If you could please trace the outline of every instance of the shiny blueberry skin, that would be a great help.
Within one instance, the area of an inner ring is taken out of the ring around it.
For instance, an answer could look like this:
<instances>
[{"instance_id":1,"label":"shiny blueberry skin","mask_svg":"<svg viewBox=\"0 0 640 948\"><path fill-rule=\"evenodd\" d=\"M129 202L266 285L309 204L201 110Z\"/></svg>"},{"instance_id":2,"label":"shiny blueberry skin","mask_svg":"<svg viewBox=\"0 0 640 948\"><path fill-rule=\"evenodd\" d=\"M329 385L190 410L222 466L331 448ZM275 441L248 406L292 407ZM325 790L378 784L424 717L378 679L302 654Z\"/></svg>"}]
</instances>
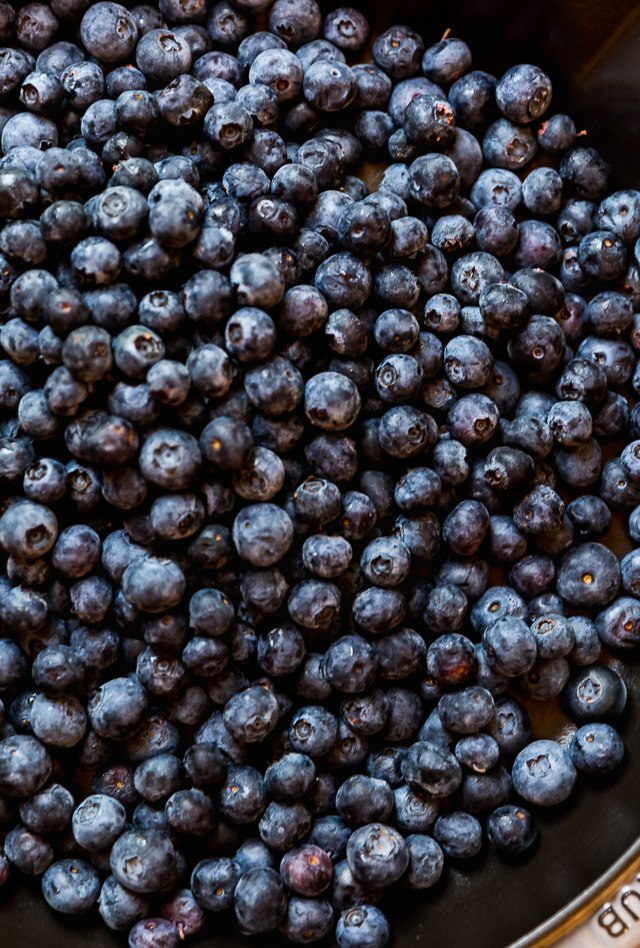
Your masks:
<instances>
[{"instance_id":1,"label":"shiny blueberry skin","mask_svg":"<svg viewBox=\"0 0 640 948\"><path fill-rule=\"evenodd\" d=\"M404 26L397 26L389 29L380 35L374 43L373 55L377 64L392 77L398 79L403 79L415 73L419 67L424 48L422 40L414 30Z\"/></svg>"},{"instance_id":2,"label":"shiny blueberry skin","mask_svg":"<svg viewBox=\"0 0 640 948\"><path fill-rule=\"evenodd\" d=\"M403 833L423 833L428 831L435 821L439 807L438 799L426 792L406 785L402 785L394 790L394 803L393 816L395 824Z\"/></svg>"}]
</instances>

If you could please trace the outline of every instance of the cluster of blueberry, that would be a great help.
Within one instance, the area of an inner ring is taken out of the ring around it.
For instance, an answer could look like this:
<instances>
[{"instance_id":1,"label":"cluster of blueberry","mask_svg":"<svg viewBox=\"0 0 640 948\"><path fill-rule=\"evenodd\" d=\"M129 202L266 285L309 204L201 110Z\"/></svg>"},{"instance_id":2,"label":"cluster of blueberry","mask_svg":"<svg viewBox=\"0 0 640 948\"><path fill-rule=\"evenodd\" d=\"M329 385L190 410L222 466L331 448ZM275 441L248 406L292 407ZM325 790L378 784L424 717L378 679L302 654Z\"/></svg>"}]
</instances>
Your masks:
<instances>
[{"instance_id":1,"label":"cluster of blueberry","mask_svg":"<svg viewBox=\"0 0 640 948\"><path fill-rule=\"evenodd\" d=\"M43 896L55 910L76 915L96 906L108 927L129 931L130 948L174 948L215 912L231 909L243 934L280 929L292 942L311 943L335 929L340 948L383 948L389 928L379 903L386 885L425 889L439 880L445 860L474 857L486 838L503 854L521 854L537 839L532 809L568 799L578 775L613 771L625 754L614 723L626 706L625 682L599 653L640 643L640 550L619 561L603 543L615 511L629 512L628 534L640 544L640 407L626 397L640 389L640 272L631 249L640 236L640 192L608 192L609 167L564 114L548 114L552 83L537 66L517 65L500 79L472 68L468 45L449 36L427 49L412 28L394 26L373 41L371 62L353 63L369 41L367 20L351 7L322 16L316 0L161 0L154 6L66 0L13 5L0 0L0 305L0 479L2 483L0 637L0 884L11 866L42 879ZM570 744L534 739L525 704L558 698L576 725ZM374 193L354 173L364 156L388 160ZM503 585L489 585L489 566L503 567Z\"/></svg>"}]
</instances>

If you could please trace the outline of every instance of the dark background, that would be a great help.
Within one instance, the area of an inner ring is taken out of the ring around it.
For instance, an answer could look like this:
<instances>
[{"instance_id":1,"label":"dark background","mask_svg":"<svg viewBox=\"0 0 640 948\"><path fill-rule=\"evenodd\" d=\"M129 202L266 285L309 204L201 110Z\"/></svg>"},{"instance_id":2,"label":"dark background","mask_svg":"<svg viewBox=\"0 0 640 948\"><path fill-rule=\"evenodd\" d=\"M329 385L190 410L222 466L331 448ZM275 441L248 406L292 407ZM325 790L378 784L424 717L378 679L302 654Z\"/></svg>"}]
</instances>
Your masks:
<instances>
[{"instance_id":1,"label":"dark background","mask_svg":"<svg viewBox=\"0 0 640 948\"><path fill-rule=\"evenodd\" d=\"M484 853L463 869L449 868L438 886L424 893L408 893L400 887L385 900L393 924L393 944L429 948L503 948L535 927L594 882L640 835L640 658L626 655L624 663L613 659L629 686L630 700L622 730L628 753L623 773L603 783L581 781L577 793L561 811L537 814L542 837L533 857L520 865L503 863L492 853ZM618 185L640 187L640 4L625 0L465 0L437 5L411 0L396 5L388 1L381 4L354 3L374 21L377 32L396 22L410 23L421 32L427 45L437 41L447 27L471 44L475 66L498 74L517 62L535 62L548 70L554 82L554 111L569 110L581 128L588 128L587 143L598 147L614 167ZM105 928L93 912L85 919L65 919L49 910L41 895L38 880L12 880L0 892L0 948L122 948L127 938ZM212 918L204 932L188 941L195 948L216 942L219 948L237 948L242 942L226 918ZM561 736L568 723L556 708L532 709L535 737ZM630 547L619 522L605 541L622 556ZM269 945L286 944L274 934L267 936Z\"/></svg>"}]
</instances>

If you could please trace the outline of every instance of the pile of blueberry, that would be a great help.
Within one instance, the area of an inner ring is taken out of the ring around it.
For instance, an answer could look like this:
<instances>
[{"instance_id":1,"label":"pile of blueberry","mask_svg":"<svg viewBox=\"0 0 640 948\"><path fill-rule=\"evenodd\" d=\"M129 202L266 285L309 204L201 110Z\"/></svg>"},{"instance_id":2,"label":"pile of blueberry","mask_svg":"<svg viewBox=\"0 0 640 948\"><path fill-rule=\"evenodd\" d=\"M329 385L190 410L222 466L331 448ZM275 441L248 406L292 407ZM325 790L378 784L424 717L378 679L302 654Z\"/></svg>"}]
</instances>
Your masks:
<instances>
[{"instance_id":1,"label":"pile of blueberry","mask_svg":"<svg viewBox=\"0 0 640 948\"><path fill-rule=\"evenodd\" d=\"M640 192L608 192L610 168L565 115L551 112L552 82L537 66L517 65L500 78L473 68L467 43L449 36L427 49L414 29L396 25L369 43L363 14L345 7L323 16L315 0L169 0L131 7L88 0L0 2L0 308L0 548L0 773L1 883L11 870L42 877L44 899L62 914L98 910L108 927L129 932L130 948L174 948L215 912L233 913L243 934L279 930L292 942L311 943L335 929L339 948L382 948L390 932L379 902L387 885L424 890L439 880L445 861L476 857L486 840L508 858L536 842L535 810L567 800L579 775L613 771L625 754L614 724L625 708L626 685L601 652L640 644L640 549L619 560L602 542L616 511L627 515L630 538L640 544L640 343ZM576 724L565 743L533 739L527 706L556 699ZM385 164L374 193L354 174L364 158Z\"/></svg>"}]
</instances>

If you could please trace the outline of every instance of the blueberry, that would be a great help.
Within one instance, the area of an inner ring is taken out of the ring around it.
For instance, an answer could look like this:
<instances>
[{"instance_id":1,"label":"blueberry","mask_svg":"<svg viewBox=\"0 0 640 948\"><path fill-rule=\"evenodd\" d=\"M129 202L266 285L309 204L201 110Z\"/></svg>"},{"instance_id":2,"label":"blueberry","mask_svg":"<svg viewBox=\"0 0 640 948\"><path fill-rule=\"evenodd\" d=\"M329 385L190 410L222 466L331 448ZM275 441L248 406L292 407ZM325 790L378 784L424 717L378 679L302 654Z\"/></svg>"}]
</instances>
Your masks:
<instances>
[{"instance_id":1,"label":"blueberry","mask_svg":"<svg viewBox=\"0 0 640 948\"><path fill-rule=\"evenodd\" d=\"M443 695L438 704L438 712L443 724L450 730L457 733L474 733L489 723L494 713L494 704L490 693L483 688L476 686L472 686L454 693Z\"/></svg>"},{"instance_id":2,"label":"blueberry","mask_svg":"<svg viewBox=\"0 0 640 948\"><path fill-rule=\"evenodd\" d=\"M424 667L426 656L426 646L422 636L410 629L401 629L378 640L377 645L380 674L383 678L392 680L405 679L418 672Z\"/></svg>"},{"instance_id":3,"label":"blueberry","mask_svg":"<svg viewBox=\"0 0 640 948\"><path fill-rule=\"evenodd\" d=\"M620 586L620 568L617 558L607 548L597 543L584 543L567 552L559 564L557 579L557 589L561 596L570 603L581 607L590 606L604 606L614 598Z\"/></svg>"},{"instance_id":4,"label":"blueberry","mask_svg":"<svg viewBox=\"0 0 640 948\"><path fill-rule=\"evenodd\" d=\"M433 153L416 158L409 167L411 196L420 203L428 207L441 208L449 207L457 198L460 188L460 175L453 161L444 155ZM416 120L422 123L422 118Z\"/></svg>"},{"instance_id":5,"label":"blueberry","mask_svg":"<svg viewBox=\"0 0 640 948\"><path fill-rule=\"evenodd\" d=\"M345 108L355 99L357 92L357 78L348 65L338 61L318 60L309 66L305 72L303 82L303 90L306 100L314 107L321 111L334 112Z\"/></svg>"},{"instance_id":6,"label":"blueberry","mask_svg":"<svg viewBox=\"0 0 640 948\"><path fill-rule=\"evenodd\" d=\"M371 886L388 885L400 878L407 868L409 861L409 852L405 841L397 830L378 822L374 822L356 829L351 836L347 845L347 860L356 880Z\"/></svg>"},{"instance_id":7,"label":"blueberry","mask_svg":"<svg viewBox=\"0 0 640 948\"><path fill-rule=\"evenodd\" d=\"M330 903L323 899L310 899L293 896L288 901L286 916L279 929L288 940L298 943L305 943L322 939L332 928L334 917L333 909Z\"/></svg>"},{"instance_id":8,"label":"blueberry","mask_svg":"<svg viewBox=\"0 0 640 948\"><path fill-rule=\"evenodd\" d=\"M324 673L327 680L334 688L347 693L359 693L365 691L374 681L378 668L378 658L375 650L363 637L356 635L347 635L338 639L330 646L325 655L324 664Z\"/></svg>"},{"instance_id":9,"label":"blueberry","mask_svg":"<svg viewBox=\"0 0 640 948\"><path fill-rule=\"evenodd\" d=\"M324 18L323 27L323 34L325 38L341 49L345 49L349 51L357 51L366 43L369 33L369 24L361 12L349 7L342 7L331 12Z\"/></svg>"},{"instance_id":10,"label":"blueberry","mask_svg":"<svg viewBox=\"0 0 640 948\"><path fill-rule=\"evenodd\" d=\"M444 748L439 747L425 739L417 742L410 746L402 762L401 768L403 776L409 785L419 791L425 791L436 797L448 796L458 787L462 779L462 772L459 764L455 757Z\"/></svg>"},{"instance_id":11,"label":"blueberry","mask_svg":"<svg viewBox=\"0 0 640 948\"><path fill-rule=\"evenodd\" d=\"M401 622L405 615L407 610L406 600L403 594L397 590L391 589L382 589L378 587L372 587L357 594L353 599L352 612L355 620L366 632L380 634L388 631Z\"/></svg>"},{"instance_id":12,"label":"blueberry","mask_svg":"<svg viewBox=\"0 0 640 948\"><path fill-rule=\"evenodd\" d=\"M511 210L507 207L489 205L482 208L475 217L473 221L476 239L480 250L490 253L497 257L502 257L510 253L517 244L519 236L519 226Z\"/></svg>"},{"instance_id":13,"label":"blueberry","mask_svg":"<svg viewBox=\"0 0 640 948\"><path fill-rule=\"evenodd\" d=\"M465 395L453 403L447 414L447 426L451 435L466 447L476 444L481 444L490 439L497 428L499 420L499 411L494 401L485 395L474 393L469 395Z\"/></svg>"},{"instance_id":14,"label":"blueberry","mask_svg":"<svg viewBox=\"0 0 640 948\"><path fill-rule=\"evenodd\" d=\"M283 624L260 636L257 650L259 665L266 673L276 677L293 673L300 665L304 659L305 651L304 639L295 625Z\"/></svg>"},{"instance_id":15,"label":"blueberry","mask_svg":"<svg viewBox=\"0 0 640 948\"><path fill-rule=\"evenodd\" d=\"M148 911L148 904L143 897L126 889L112 876L108 876L103 883L100 892L97 903L98 910L104 923L113 930L127 930L134 924L146 916Z\"/></svg>"},{"instance_id":16,"label":"blueberry","mask_svg":"<svg viewBox=\"0 0 640 948\"><path fill-rule=\"evenodd\" d=\"M532 213L546 216L558 211L561 207L563 182L560 176L553 168L540 168L532 171L528 174L523 184L523 201L525 205Z\"/></svg>"},{"instance_id":17,"label":"blueberry","mask_svg":"<svg viewBox=\"0 0 640 948\"><path fill-rule=\"evenodd\" d=\"M453 141L455 130L455 123L454 112L444 96L437 96L433 94L421 94L412 99L403 112L402 127L408 142L413 145L427 149L433 147L445 148Z\"/></svg>"},{"instance_id":18,"label":"blueberry","mask_svg":"<svg viewBox=\"0 0 640 948\"><path fill-rule=\"evenodd\" d=\"M490 518L489 531L491 553L498 561L507 562L520 561L527 549L527 540L516 526L512 518L497 515ZM510 575L510 582L513 583Z\"/></svg>"},{"instance_id":19,"label":"blueberry","mask_svg":"<svg viewBox=\"0 0 640 948\"><path fill-rule=\"evenodd\" d=\"M573 736L569 751L574 766L580 771L592 774L606 773L618 767L624 758L624 745L622 739L615 729L608 724L600 723L594 723L580 727Z\"/></svg>"},{"instance_id":20,"label":"blueberry","mask_svg":"<svg viewBox=\"0 0 640 948\"><path fill-rule=\"evenodd\" d=\"M507 118L515 122L525 123L540 117L546 110L551 102L552 90L550 79L540 68L530 65L520 65L513 67L502 76L496 88L496 100L500 109Z\"/></svg>"},{"instance_id":21,"label":"blueberry","mask_svg":"<svg viewBox=\"0 0 640 948\"><path fill-rule=\"evenodd\" d=\"M13 735L5 738L0 744L0 789L5 796L22 798L30 796L40 790L50 776L52 765L51 758L42 743L34 737L27 735Z\"/></svg>"},{"instance_id":22,"label":"blueberry","mask_svg":"<svg viewBox=\"0 0 640 948\"><path fill-rule=\"evenodd\" d=\"M175 925L179 933L185 936L194 934L201 930L205 923L205 913L196 901L190 889L179 889L163 904L161 909L162 917Z\"/></svg>"},{"instance_id":23,"label":"blueberry","mask_svg":"<svg viewBox=\"0 0 640 948\"><path fill-rule=\"evenodd\" d=\"M434 827L434 837L441 847L446 856L456 859L463 859L470 858L478 854L482 845L482 827L478 820L469 813L462 811L457 811L439 817Z\"/></svg>"},{"instance_id":24,"label":"blueberry","mask_svg":"<svg viewBox=\"0 0 640 948\"><path fill-rule=\"evenodd\" d=\"M408 870L402 880L410 889L423 889L428 888L435 884L442 874L444 859L442 849L438 843L430 837L416 832L407 837L407 843L409 850L410 858Z\"/></svg>"},{"instance_id":25,"label":"blueberry","mask_svg":"<svg viewBox=\"0 0 640 948\"><path fill-rule=\"evenodd\" d=\"M527 674L521 677L519 684L521 691L532 699L542 701L549 700L560 694L566 684L570 674L569 663L562 658L537 661Z\"/></svg>"},{"instance_id":26,"label":"blueberry","mask_svg":"<svg viewBox=\"0 0 640 948\"><path fill-rule=\"evenodd\" d=\"M494 97L497 81L495 77L488 73L480 70L473 70L464 74L453 83L449 90L448 96L455 113L457 124L471 131L476 131L484 126L495 110L495 101ZM458 40L454 40L456 51L459 47L464 59L456 62L465 61L466 57L465 44ZM445 46L441 55L446 56L447 50Z\"/></svg>"},{"instance_id":27,"label":"blueberry","mask_svg":"<svg viewBox=\"0 0 640 948\"><path fill-rule=\"evenodd\" d=\"M141 722L147 706L147 699L145 691L135 676L125 678L114 678L100 686L91 699L88 706L89 719L94 730L103 737L121 739L135 732Z\"/></svg>"},{"instance_id":28,"label":"blueberry","mask_svg":"<svg viewBox=\"0 0 640 948\"><path fill-rule=\"evenodd\" d=\"M279 851L286 851L292 849L294 845L307 835L311 825L311 815L306 806L299 802L289 803L271 801L260 819L259 830L262 840L272 849Z\"/></svg>"},{"instance_id":29,"label":"blueberry","mask_svg":"<svg viewBox=\"0 0 640 948\"><path fill-rule=\"evenodd\" d=\"M575 643L569 656L573 664L581 666L593 664L598 660L601 648L600 641L595 623L586 617L574 616L569 621L575 635Z\"/></svg>"},{"instance_id":30,"label":"blueberry","mask_svg":"<svg viewBox=\"0 0 640 948\"><path fill-rule=\"evenodd\" d=\"M490 735L482 733L462 737L455 746L455 756L461 764L476 773L485 773L493 768L498 762L500 751L498 745Z\"/></svg>"},{"instance_id":31,"label":"blueberry","mask_svg":"<svg viewBox=\"0 0 640 948\"><path fill-rule=\"evenodd\" d=\"M146 800L152 803L167 797L182 785L184 770L180 759L170 754L157 754L157 755L141 762L136 769L134 775L134 785L139 794Z\"/></svg>"},{"instance_id":32,"label":"blueberry","mask_svg":"<svg viewBox=\"0 0 640 948\"><path fill-rule=\"evenodd\" d=\"M531 162L537 152L538 146L537 140L529 128L524 125L517 125L505 118L501 118L490 126L486 132L482 144L483 156L488 164L496 168L515 171L525 167Z\"/></svg>"},{"instance_id":33,"label":"blueberry","mask_svg":"<svg viewBox=\"0 0 640 948\"><path fill-rule=\"evenodd\" d=\"M432 632L440 634L452 629L460 629L463 624L468 605L467 596L455 585L441 584L435 587L429 594L423 614L424 621Z\"/></svg>"},{"instance_id":34,"label":"blueberry","mask_svg":"<svg viewBox=\"0 0 640 948\"><path fill-rule=\"evenodd\" d=\"M511 616L499 619L487 626L483 634L482 642L488 662L495 670L510 677L526 673L534 664L537 654L536 639L523 620Z\"/></svg>"},{"instance_id":35,"label":"blueberry","mask_svg":"<svg viewBox=\"0 0 640 948\"><path fill-rule=\"evenodd\" d=\"M274 727L278 719L278 707L275 698L265 689L258 687L254 687L235 695L228 703L224 712L224 721L227 728L236 739L248 743L252 743L263 740Z\"/></svg>"},{"instance_id":36,"label":"blueberry","mask_svg":"<svg viewBox=\"0 0 640 948\"><path fill-rule=\"evenodd\" d=\"M165 811L171 828L178 833L190 836L199 837L208 834L215 824L216 819L214 807L210 799L203 791L196 789L179 790L172 794L165 804Z\"/></svg>"},{"instance_id":37,"label":"blueberry","mask_svg":"<svg viewBox=\"0 0 640 948\"><path fill-rule=\"evenodd\" d=\"M4 843L4 853L9 863L13 865L23 874L33 876L41 875L54 862L54 851L51 842L46 838L34 833L18 822L7 834Z\"/></svg>"},{"instance_id":38,"label":"blueberry","mask_svg":"<svg viewBox=\"0 0 640 948\"><path fill-rule=\"evenodd\" d=\"M290 850L284 855L280 864L280 873L287 888L299 895L307 897L315 897L324 891L330 884L333 872L331 859L327 853L318 846L311 844L306 844Z\"/></svg>"},{"instance_id":39,"label":"blueberry","mask_svg":"<svg viewBox=\"0 0 640 948\"><path fill-rule=\"evenodd\" d=\"M543 659L554 659L561 658L569 654L575 645L575 634L570 621L559 615L550 614L542 617L534 622L531 628L536 640L539 657Z\"/></svg>"},{"instance_id":40,"label":"blueberry","mask_svg":"<svg viewBox=\"0 0 640 948\"><path fill-rule=\"evenodd\" d=\"M477 661L475 647L467 637L459 633L451 632L439 636L429 647L427 654L427 667L430 673L434 675L436 679L444 684L458 684L470 678L475 670Z\"/></svg>"},{"instance_id":41,"label":"blueberry","mask_svg":"<svg viewBox=\"0 0 640 948\"><path fill-rule=\"evenodd\" d=\"M624 244L621 239L611 232L606 230L595 230L583 237L578 248L577 257L579 265L589 276L606 281L613 280L624 272L627 261L627 254Z\"/></svg>"},{"instance_id":42,"label":"blueberry","mask_svg":"<svg viewBox=\"0 0 640 948\"><path fill-rule=\"evenodd\" d=\"M176 948L180 943L179 929L171 922L163 918L146 918L133 925L129 933L128 944L130 948L155 948L158 944L165 948Z\"/></svg>"},{"instance_id":43,"label":"blueberry","mask_svg":"<svg viewBox=\"0 0 640 948\"><path fill-rule=\"evenodd\" d=\"M22 500L10 506L0 520L0 542L8 553L29 559L41 556L49 551L56 541L58 530L57 518L49 508L26 500Z\"/></svg>"},{"instance_id":44,"label":"blueberry","mask_svg":"<svg viewBox=\"0 0 640 948\"><path fill-rule=\"evenodd\" d=\"M34 733L44 744L60 747L71 747L78 743L84 735L86 730L86 713L80 701L75 696L67 695L55 695L49 696L40 694L33 703L31 715L31 725Z\"/></svg>"},{"instance_id":45,"label":"blueberry","mask_svg":"<svg viewBox=\"0 0 640 948\"><path fill-rule=\"evenodd\" d=\"M278 800L293 801L303 797L313 782L316 772L315 766L310 758L304 754L296 753L290 753L269 765L265 773L265 786L271 797Z\"/></svg>"},{"instance_id":46,"label":"blueberry","mask_svg":"<svg viewBox=\"0 0 640 948\"><path fill-rule=\"evenodd\" d=\"M522 807L511 805L505 805L498 808L491 813L487 821L487 836L492 845L500 852L506 854L519 854L530 848L534 843L537 837L537 829L530 813Z\"/></svg>"},{"instance_id":47,"label":"blueberry","mask_svg":"<svg viewBox=\"0 0 640 948\"><path fill-rule=\"evenodd\" d=\"M53 784L30 797L21 801L19 807L20 817L23 823L32 831L39 834L57 832L66 828L70 821L74 810L74 800L69 790L59 784Z\"/></svg>"},{"instance_id":48,"label":"blueberry","mask_svg":"<svg viewBox=\"0 0 640 948\"><path fill-rule=\"evenodd\" d=\"M552 806L562 802L569 797L573 790L577 776L576 770L567 751L559 744L551 740L539 740L530 744L519 753L514 762L512 773L514 788L523 799L540 806Z\"/></svg>"},{"instance_id":49,"label":"blueberry","mask_svg":"<svg viewBox=\"0 0 640 948\"><path fill-rule=\"evenodd\" d=\"M80 37L85 48L95 57L106 62L114 62L129 56L135 47L138 37L138 29L133 17L123 6L110 2L103 2L92 6L83 16L80 29Z\"/></svg>"},{"instance_id":50,"label":"blueberry","mask_svg":"<svg viewBox=\"0 0 640 948\"><path fill-rule=\"evenodd\" d=\"M404 833L423 833L431 828L437 816L439 807L438 799L423 791L405 784L395 789L393 793L394 797L394 804L393 815L396 826Z\"/></svg>"},{"instance_id":51,"label":"blueberry","mask_svg":"<svg viewBox=\"0 0 640 948\"><path fill-rule=\"evenodd\" d=\"M385 781L370 777L357 775L347 778L338 791L336 798L336 807L339 813L348 823L358 825L385 820L390 814L393 807L393 796L389 787Z\"/></svg>"},{"instance_id":52,"label":"blueberry","mask_svg":"<svg viewBox=\"0 0 640 948\"><path fill-rule=\"evenodd\" d=\"M561 160L559 170L562 177L575 191L578 197L591 201L598 201L605 195L611 168L594 148L574 147L564 154Z\"/></svg>"},{"instance_id":53,"label":"blueberry","mask_svg":"<svg viewBox=\"0 0 640 948\"><path fill-rule=\"evenodd\" d=\"M488 512L483 504L476 500L461 501L449 514L442 525L442 538L454 553L464 556L468 556L477 552L480 547L489 527L490 518Z\"/></svg>"},{"instance_id":54,"label":"blueberry","mask_svg":"<svg viewBox=\"0 0 640 948\"><path fill-rule=\"evenodd\" d=\"M451 286L453 292L461 303L469 305L477 305L484 289L489 285L503 280L504 271L498 260L487 252L473 252L462 256L454 263L451 273ZM491 368L487 368L488 352L483 342L465 334L462 343L455 343L455 348L464 344L468 360L472 352L479 365L476 371L482 373L482 366L487 377L483 380L487 381ZM464 387L471 387L471 376L467 377L463 375L462 383Z\"/></svg>"},{"instance_id":55,"label":"blueberry","mask_svg":"<svg viewBox=\"0 0 640 948\"><path fill-rule=\"evenodd\" d=\"M353 382L335 372L323 372L313 377L305 387L305 413L313 425L329 431L341 431L353 424L360 410L361 401L360 396Z\"/></svg>"},{"instance_id":56,"label":"blueberry","mask_svg":"<svg viewBox=\"0 0 640 948\"><path fill-rule=\"evenodd\" d=\"M487 728L488 732L498 744L502 755L507 756L514 756L531 740L531 726L526 709L514 699L506 696L502 696L496 700L496 712L494 718Z\"/></svg>"},{"instance_id":57,"label":"blueberry","mask_svg":"<svg viewBox=\"0 0 640 948\"><path fill-rule=\"evenodd\" d=\"M42 889L44 897L51 908L64 914L78 915L88 912L96 902L100 893L100 877L97 869L84 860L71 858L54 862L45 872L42 879Z\"/></svg>"},{"instance_id":58,"label":"blueberry","mask_svg":"<svg viewBox=\"0 0 640 948\"><path fill-rule=\"evenodd\" d=\"M343 912L336 926L336 939L340 948L381 948L387 943L389 936L389 927L387 919L380 909L372 905L362 905L350 908Z\"/></svg>"},{"instance_id":59,"label":"blueberry","mask_svg":"<svg viewBox=\"0 0 640 948\"><path fill-rule=\"evenodd\" d=\"M302 88L303 72L300 62L294 54L285 49L279 48L261 50L251 61L249 72L249 79L251 83L262 83L270 87L280 101L288 101L296 97Z\"/></svg>"},{"instance_id":60,"label":"blueberry","mask_svg":"<svg viewBox=\"0 0 640 948\"><path fill-rule=\"evenodd\" d=\"M477 631L483 632L493 623L500 619L523 619L526 615L526 608L523 599L508 586L493 586L484 593L473 606L471 613L472 624Z\"/></svg>"},{"instance_id":61,"label":"blueberry","mask_svg":"<svg viewBox=\"0 0 640 948\"><path fill-rule=\"evenodd\" d=\"M176 855L174 848L164 834L156 830L139 830L126 832L118 838L111 850L110 860L111 870L116 880L122 885L136 893L143 893L161 890L172 883L175 877Z\"/></svg>"}]
</instances>

